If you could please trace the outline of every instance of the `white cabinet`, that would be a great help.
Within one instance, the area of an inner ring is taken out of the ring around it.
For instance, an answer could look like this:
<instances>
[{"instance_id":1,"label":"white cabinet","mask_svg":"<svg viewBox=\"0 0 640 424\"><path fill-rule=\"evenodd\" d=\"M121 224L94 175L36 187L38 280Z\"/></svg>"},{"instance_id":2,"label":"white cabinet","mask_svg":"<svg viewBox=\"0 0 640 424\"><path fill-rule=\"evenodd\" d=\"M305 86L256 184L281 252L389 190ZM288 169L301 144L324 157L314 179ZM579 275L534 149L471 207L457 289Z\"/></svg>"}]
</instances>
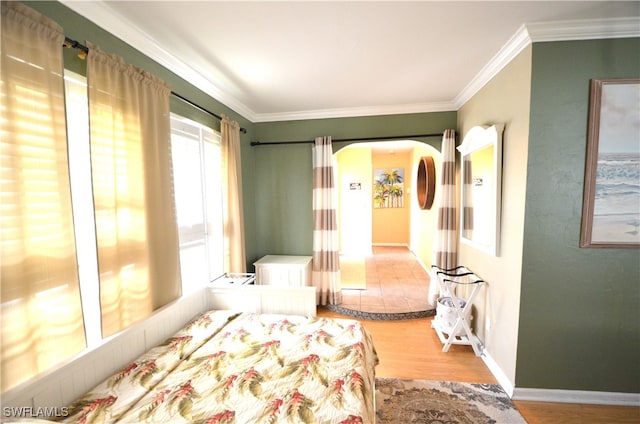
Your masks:
<instances>
[{"instance_id":1,"label":"white cabinet","mask_svg":"<svg viewBox=\"0 0 640 424\"><path fill-rule=\"evenodd\" d=\"M312 256L297 256L267 255L254 263L256 276L255 283L258 285L268 285L292 287L300 287L311 286Z\"/></svg>"}]
</instances>

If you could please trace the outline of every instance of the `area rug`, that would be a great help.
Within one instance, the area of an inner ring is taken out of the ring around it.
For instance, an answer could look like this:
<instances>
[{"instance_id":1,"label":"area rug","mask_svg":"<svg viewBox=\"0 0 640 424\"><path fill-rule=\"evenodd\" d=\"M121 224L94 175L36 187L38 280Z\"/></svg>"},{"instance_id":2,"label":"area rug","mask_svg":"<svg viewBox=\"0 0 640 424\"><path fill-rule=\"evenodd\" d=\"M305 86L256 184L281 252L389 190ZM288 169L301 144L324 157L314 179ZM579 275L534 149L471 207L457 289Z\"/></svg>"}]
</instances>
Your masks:
<instances>
[{"instance_id":1,"label":"area rug","mask_svg":"<svg viewBox=\"0 0 640 424\"><path fill-rule=\"evenodd\" d=\"M340 255L340 267L341 289L349 289L366 290L366 280L365 257L361 255Z\"/></svg>"},{"instance_id":2,"label":"area rug","mask_svg":"<svg viewBox=\"0 0 640 424\"><path fill-rule=\"evenodd\" d=\"M329 304L318 307L343 315L349 316L358 319L388 321L392 321L412 319L417 319L429 317L436 315L436 310L432 309L417 311L397 312L393 313L379 312L370 312L347 308L337 305L332 305Z\"/></svg>"},{"instance_id":3,"label":"area rug","mask_svg":"<svg viewBox=\"0 0 640 424\"><path fill-rule=\"evenodd\" d=\"M509 398L499 385L419 380L406 380L386 378L376 378L376 386L377 424L517 424L526 422Z\"/></svg>"}]
</instances>

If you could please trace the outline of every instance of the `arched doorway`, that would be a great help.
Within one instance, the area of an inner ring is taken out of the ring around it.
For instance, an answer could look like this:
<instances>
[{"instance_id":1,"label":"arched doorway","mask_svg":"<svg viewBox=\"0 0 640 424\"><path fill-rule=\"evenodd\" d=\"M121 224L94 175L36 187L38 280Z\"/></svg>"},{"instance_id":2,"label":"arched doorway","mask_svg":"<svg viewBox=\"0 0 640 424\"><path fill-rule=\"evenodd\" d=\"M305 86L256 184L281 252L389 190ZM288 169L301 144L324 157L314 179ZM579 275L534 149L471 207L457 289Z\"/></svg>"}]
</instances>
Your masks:
<instances>
[{"instance_id":1,"label":"arched doorway","mask_svg":"<svg viewBox=\"0 0 640 424\"><path fill-rule=\"evenodd\" d=\"M416 176L421 159L425 156L433 157L437 176L441 167L441 155L433 146L419 142L407 140L397 141L353 144L342 148L334 154L338 197L338 223L341 252L340 260L343 301L340 308L344 313L357 312L373 319L387 319L388 314L411 317L426 316L434 312L428 296L429 285L428 268L431 264L432 248L437 220L437 211L435 207L429 210L421 209L416 190ZM379 189L381 185L386 185L387 193L402 194L402 199L389 199L383 207ZM436 188L435 205L438 200L438 192ZM402 184L398 184L399 178L402 175Z\"/></svg>"},{"instance_id":2,"label":"arched doorway","mask_svg":"<svg viewBox=\"0 0 640 424\"><path fill-rule=\"evenodd\" d=\"M346 146L334 153L338 194L338 214L340 245L341 252L347 255L365 255L370 253L373 245L405 245L412 251L425 268L430 265L433 239L437 223L437 215L435 206L428 210L420 209L416 192L416 176L420 159L424 156L431 156L434 160L437 180L440 173L441 161L440 152L428 144L411 140L381 142L357 143ZM403 199L401 205L389 208L376 207L374 173L386 170L401 169L402 177ZM438 203L437 183L434 205Z\"/></svg>"}]
</instances>

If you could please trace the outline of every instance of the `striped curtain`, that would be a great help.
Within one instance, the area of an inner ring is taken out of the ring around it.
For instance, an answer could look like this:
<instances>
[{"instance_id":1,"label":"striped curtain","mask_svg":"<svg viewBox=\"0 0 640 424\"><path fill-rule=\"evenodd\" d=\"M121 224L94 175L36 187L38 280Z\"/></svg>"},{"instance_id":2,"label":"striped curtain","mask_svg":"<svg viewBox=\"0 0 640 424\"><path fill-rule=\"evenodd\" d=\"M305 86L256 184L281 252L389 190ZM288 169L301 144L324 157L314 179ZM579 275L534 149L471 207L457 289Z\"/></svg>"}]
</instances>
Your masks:
<instances>
[{"instance_id":1,"label":"striped curtain","mask_svg":"<svg viewBox=\"0 0 640 424\"><path fill-rule=\"evenodd\" d=\"M440 203L438 207L438 218L436 234L434 242L432 265L442 269L449 269L457 267L457 226L456 193L455 152L455 130L447 129L444 133L442 144L442 163L440 183ZM432 271L429 298L430 302L435 305L438 294L435 271Z\"/></svg>"},{"instance_id":2,"label":"striped curtain","mask_svg":"<svg viewBox=\"0 0 640 424\"><path fill-rule=\"evenodd\" d=\"M343 301L340 286L339 251L337 224L337 197L333 169L333 157L331 137L317 137L312 152L313 174L313 223L314 227L313 238L312 280L317 289L316 294L316 303L320 305L339 304Z\"/></svg>"},{"instance_id":3,"label":"striped curtain","mask_svg":"<svg viewBox=\"0 0 640 424\"><path fill-rule=\"evenodd\" d=\"M462 163L463 169L463 179L462 186L464 203L462 212L463 216L462 223L463 227L461 230L465 238L473 239L474 222L473 197L472 170L471 154L463 155Z\"/></svg>"}]
</instances>

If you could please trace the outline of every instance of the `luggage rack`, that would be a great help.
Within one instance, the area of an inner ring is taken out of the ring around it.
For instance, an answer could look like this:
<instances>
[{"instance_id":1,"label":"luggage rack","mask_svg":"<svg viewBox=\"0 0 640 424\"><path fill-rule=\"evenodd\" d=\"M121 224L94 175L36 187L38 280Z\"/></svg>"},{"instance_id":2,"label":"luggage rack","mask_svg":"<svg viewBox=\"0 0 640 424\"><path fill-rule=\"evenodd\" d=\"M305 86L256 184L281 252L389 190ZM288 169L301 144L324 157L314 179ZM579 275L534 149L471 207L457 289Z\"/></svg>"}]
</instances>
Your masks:
<instances>
[{"instance_id":1,"label":"luggage rack","mask_svg":"<svg viewBox=\"0 0 640 424\"><path fill-rule=\"evenodd\" d=\"M451 307L455 314L455 323L451 326L447 326L438 319L438 315L432 322L432 326L438 335L440 340L443 344L443 352L447 352L452 344L467 345L471 345L476 355L481 357L482 351L482 345L480 341L474 334L470 326L471 316L471 309L473 302L479 291L485 282L469 269L463 266L459 266L455 268L445 269L432 265L432 269L436 272L431 274L436 276L441 295L438 301L438 305L442 299L450 299ZM457 288L464 285L473 287L470 294L466 299L460 297L456 294Z\"/></svg>"}]
</instances>

